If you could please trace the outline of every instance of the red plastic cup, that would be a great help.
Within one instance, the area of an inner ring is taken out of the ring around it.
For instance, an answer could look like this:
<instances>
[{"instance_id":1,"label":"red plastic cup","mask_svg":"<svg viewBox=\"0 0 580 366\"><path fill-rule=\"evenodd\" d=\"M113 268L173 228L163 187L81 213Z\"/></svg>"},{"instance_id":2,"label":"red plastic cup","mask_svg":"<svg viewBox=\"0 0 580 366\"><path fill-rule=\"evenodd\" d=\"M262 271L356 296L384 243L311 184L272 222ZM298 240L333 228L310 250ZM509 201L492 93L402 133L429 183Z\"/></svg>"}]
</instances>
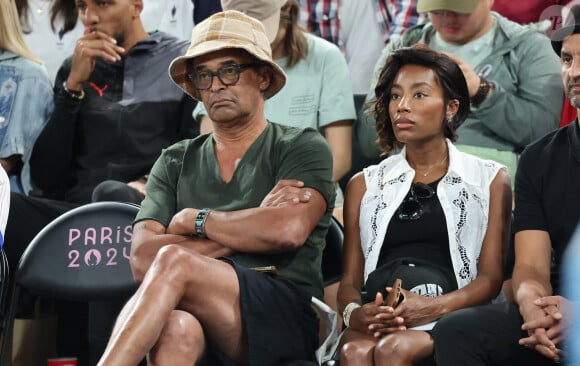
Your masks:
<instances>
[{"instance_id":1,"label":"red plastic cup","mask_svg":"<svg viewBox=\"0 0 580 366\"><path fill-rule=\"evenodd\" d=\"M61 358L54 358L48 359L48 361L47 366L77 366L77 358L75 357L65 357Z\"/></svg>"}]
</instances>

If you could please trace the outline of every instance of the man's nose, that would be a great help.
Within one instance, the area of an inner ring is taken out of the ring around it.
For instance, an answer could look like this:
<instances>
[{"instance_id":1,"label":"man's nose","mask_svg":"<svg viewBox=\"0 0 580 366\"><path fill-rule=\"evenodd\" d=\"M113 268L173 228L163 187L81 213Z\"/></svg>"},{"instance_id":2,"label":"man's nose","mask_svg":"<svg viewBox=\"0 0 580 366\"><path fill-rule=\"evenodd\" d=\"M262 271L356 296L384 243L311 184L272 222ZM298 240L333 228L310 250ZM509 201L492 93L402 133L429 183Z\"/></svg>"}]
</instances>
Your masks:
<instances>
[{"instance_id":1,"label":"man's nose","mask_svg":"<svg viewBox=\"0 0 580 366\"><path fill-rule=\"evenodd\" d=\"M571 79L575 79L580 78L580 60L574 59L574 60L572 63L572 64L568 70L568 74Z\"/></svg>"},{"instance_id":2,"label":"man's nose","mask_svg":"<svg viewBox=\"0 0 580 366\"><path fill-rule=\"evenodd\" d=\"M95 25L99 23L99 19L97 11L95 6L89 3L88 3L84 11L80 12L81 19L85 27L90 27Z\"/></svg>"}]
</instances>

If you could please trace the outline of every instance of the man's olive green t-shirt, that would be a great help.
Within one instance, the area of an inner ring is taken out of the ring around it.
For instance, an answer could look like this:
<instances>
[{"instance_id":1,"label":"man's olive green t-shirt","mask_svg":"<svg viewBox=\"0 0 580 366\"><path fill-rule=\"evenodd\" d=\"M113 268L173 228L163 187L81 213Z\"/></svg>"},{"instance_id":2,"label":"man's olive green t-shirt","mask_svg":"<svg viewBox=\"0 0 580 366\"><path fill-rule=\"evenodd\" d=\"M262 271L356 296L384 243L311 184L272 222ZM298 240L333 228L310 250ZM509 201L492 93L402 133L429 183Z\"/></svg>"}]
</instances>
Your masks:
<instances>
[{"instance_id":1,"label":"man's olive green t-shirt","mask_svg":"<svg viewBox=\"0 0 580 366\"><path fill-rule=\"evenodd\" d=\"M230 182L226 182L222 179L214 149L212 134L203 135L191 140L184 140L164 150L151 171L147 185L147 194L135 222L149 219L157 221L167 227L175 213L185 208L208 208L220 211L234 211L258 206L280 179L296 179L304 182L305 186L319 191L327 202L327 210L303 246L293 251L273 254L235 253L230 258L246 268L276 265L280 274L318 298L322 297L321 259L334 202L335 190L332 175L332 154L326 142L319 132L313 129L302 129L269 123L267 127L250 147L238 164Z\"/></svg>"}]
</instances>

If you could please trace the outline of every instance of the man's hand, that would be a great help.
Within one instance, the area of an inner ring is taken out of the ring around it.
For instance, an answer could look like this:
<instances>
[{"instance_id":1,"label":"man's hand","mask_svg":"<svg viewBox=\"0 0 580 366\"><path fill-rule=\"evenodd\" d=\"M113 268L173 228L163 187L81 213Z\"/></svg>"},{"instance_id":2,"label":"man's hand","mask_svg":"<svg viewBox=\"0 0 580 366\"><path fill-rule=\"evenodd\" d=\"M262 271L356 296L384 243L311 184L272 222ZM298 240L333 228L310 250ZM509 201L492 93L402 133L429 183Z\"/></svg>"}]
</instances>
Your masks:
<instances>
[{"instance_id":1,"label":"man's hand","mask_svg":"<svg viewBox=\"0 0 580 366\"><path fill-rule=\"evenodd\" d=\"M125 53L125 49L117 45L117 43L115 39L100 31L95 29L90 29L87 33L77 40L72 59L72 65L70 73L67 80L67 88L71 90L80 91L82 88L82 84L88 80L95 67L95 60L98 57L111 62L116 62L121 60L121 55Z\"/></svg>"},{"instance_id":2,"label":"man's hand","mask_svg":"<svg viewBox=\"0 0 580 366\"><path fill-rule=\"evenodd\" d=\"M470 97L472 97L478 92L481 81L480 77L478 76L467 62L453 54L445 52L445 54L457 63L463 73L466 80Z\"/></svg>"},{"instance_id":3,"label":"man's hand","mask_svg":"<svg viewBox=\"0 0 580 366\"><path fill-rule=\"evenodd\" d=\"M536 299L532 304L526 308L533 310L526 311L526 315L522 312L525 321L521 328L528 332L528 337L520 339L520 344L534 349L546 357L551 359L558 360L562 357L562 350L556 347L562 342L565 324L564 321L569 308L568 300L560 296L549 296Z\"/></svg>"},{"instance_id":4,"label":"man's hand","mask_svg":"<svg viewBox=\"0 0 580 366\"><path fill-rule=\"evenodd\" d=\"M185 235L189 236L194 232L195 224L195 220L199 212L198 209L191 208L183 209L174 215L170 223L166 229L166 234Z\"/></svg>"},{"instance_id":5,"label":"man's hand","mask_svg":"<svg viewBox=\"0 0 580 366\"><path fill-rule=\"evenodd\" d=\"M145 187L147 180L146 182L145 178L141 178L141 179L127 183L128 186L138 191L141 195L146 196L146 192Z\"/></svg>"},{"instance_id":6,"label":"man's hand","mask_svg":"<svg viewBox=\"0 0 580 366\"><path fill-rule=\"evenodd\" d=\"M260 207L281 207L295 204L308 202L311 197L311 192L304 188L304 184L302 181L291 179L285 179L278 182L263 200L260 205Z\"/></svg>"}]
</instances>

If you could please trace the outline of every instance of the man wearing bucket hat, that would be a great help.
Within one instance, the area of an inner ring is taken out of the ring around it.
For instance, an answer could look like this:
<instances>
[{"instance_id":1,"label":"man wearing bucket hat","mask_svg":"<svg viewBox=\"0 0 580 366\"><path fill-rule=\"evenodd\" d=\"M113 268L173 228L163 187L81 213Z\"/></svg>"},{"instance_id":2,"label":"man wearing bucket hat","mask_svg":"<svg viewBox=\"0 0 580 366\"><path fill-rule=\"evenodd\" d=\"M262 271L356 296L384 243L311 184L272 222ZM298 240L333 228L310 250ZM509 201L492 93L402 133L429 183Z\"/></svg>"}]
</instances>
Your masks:
<instances>
[{"instance_id":1,"label":"man wearing bucket hat","mask_svg":"<svg viewBox=\"0 0 580 366\"><path fill-rule=\"evenodd\" d=\"M207 348L226 364L281 365L293 360L312 360L318 344L318 319L311 306L312 297L320 298L322 294L320 267L322 250L334 199L332 179L332 157L323 137L313 129L298 129L268 122L264 115L264 101L278 92L286 82L284 72L272 61L270 47L262 23L238 11L225 11L214 15L194 27L190 47L184 56L175 59L169 69L171 78L192 97L204 103L213 122L213 133L179 143L165 150L152 169L147 187L147 194L135 222L131 257L132 269L141 286L122 311L100 365L136 365L147 352L152 364L175 365L195 364Z\"/></svg>"},{"instance_id":2,"label":"man wearing bucket hat","mask_svg":"<svg viewBox=\"0 0 580 366\"><path fill-rule=\"evenodd\" d=\"M336 183L348 173L352 164L352 120L356 117L347 62L338 47L318 37L309 34L299 27L298 22L300 8L296 0L222 0L223 10L237 10L254 17L264 24L272 49L273 60L283 69L287 76L286 84L280 92L265 103L265 115L271 121L285 125L303 128L310 127L317 129L325 136L333 155L333 173ZM194 112L194 118L200 122L201 133L211 130L211 124L203 104L199 103ZM342 217L342 192L337 184L336 217Z\"/></svg>"},{"instance_id":3,"label":"man wearing bucket hat","mask_svg":"<svg viewBox=\"0 0 580 366\"><path fill-rule=\"evenodd\" d=\"M366 99L374 100L374 87L387 58L393 50L419 43L425 43L435 50L449 54L461 67L467 80L471 101L471 111L463 125L459 127L457 145L460 150L485 158L495 160L507 166L513 178L516 169L518 153L527 145L558 127L562 104L562 88L559 73L558 59L550 50L549 41L539 24L519 25L490 10L494 0L418 0L417 11L428 15L430 21L410 29L399 38L385 47L375 67L374 79ZM374 131L368 139L360 142L362 147L372 147ZM359 127L374 128L374 121L370 120L368 124L359 124ZM373 152L366 148L366 154L372 156Z\"/></svg>"},{"instance_id":4,"label":"man wearing bucket hat","mask_svg":"<svg viewBox=\"0 0 580 366\"><path fill-rule=\"evenodd\" d=\"M580 126L577 118L573 123L548 134L525 149L521 156L516 178L514 222L515 240L515 263L513 275L513 294L515 303L502 303L463 310L443 318L433 330L437 366L456 365L549 365L565 361L564 323L571 319L570 303L561 295L560 276L562 259L580 219L580 191ZM580 78L580 5L575 5L565 19L564 26L552 34L552 48L561 58L563 84L568 98L574 107L580 108L579 88Z\"/></svg>"}]
</instances>

